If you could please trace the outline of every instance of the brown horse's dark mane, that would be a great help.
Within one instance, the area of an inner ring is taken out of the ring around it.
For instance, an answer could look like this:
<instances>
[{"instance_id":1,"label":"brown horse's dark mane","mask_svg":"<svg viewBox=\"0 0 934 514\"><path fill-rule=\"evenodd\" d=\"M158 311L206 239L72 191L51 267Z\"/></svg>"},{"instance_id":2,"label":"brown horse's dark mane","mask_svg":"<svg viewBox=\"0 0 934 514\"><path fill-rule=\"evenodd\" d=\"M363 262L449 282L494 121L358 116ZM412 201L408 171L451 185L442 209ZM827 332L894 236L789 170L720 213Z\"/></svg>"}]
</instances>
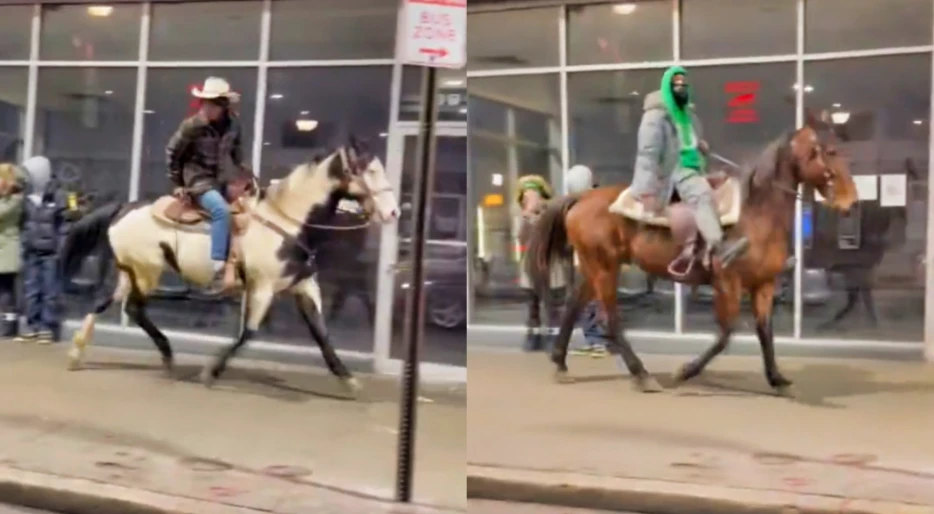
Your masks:
<instances>
[{"instance_id":1,"label":"brown horse's dark mane","mask_svg":"<svg viewBox=\"0 0 934 514\"><path fill-rule=\"evenodd\" d=\"M747 171L747 176L742 181L744 188L743 210L748 213L747 208L755 206L755 210L771 218L774 225L790 233L794 220L795 191L797 190L798 180L794 172L796 164L792 161L791 142L798 131L789 131L780 136L767 145L765 149Z\"/></svg>"}]
</instances>

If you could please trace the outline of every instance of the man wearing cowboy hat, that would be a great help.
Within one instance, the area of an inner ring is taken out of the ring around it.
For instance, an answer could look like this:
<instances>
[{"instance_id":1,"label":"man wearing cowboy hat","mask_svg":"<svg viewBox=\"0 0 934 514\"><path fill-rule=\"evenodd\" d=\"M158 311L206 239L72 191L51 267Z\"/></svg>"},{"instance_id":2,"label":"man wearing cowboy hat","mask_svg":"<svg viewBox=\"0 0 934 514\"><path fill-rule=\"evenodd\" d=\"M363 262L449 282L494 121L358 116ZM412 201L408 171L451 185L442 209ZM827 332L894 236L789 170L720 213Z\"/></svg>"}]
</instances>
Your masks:
<instances>
[{"instance_id":1,"label":"man wearing cowboy hat","mask_svg":"<svg viewBox=\"0 0 934 514\"><path fill-rule=\"evenodd\" d=\"M221 293L224 289L224 267L228 257L230 230L230 213L228 203L222 191L227 181L233 179L243 170L240 119L230 109L231 104L239 102L239 96L225 79L217 77L208 77L201 88L193 87L190 93L200 100L199 111L194 115L184 120L169 141L166 151L169 178L174 186L173 194L181 199L191 199L209 214L211 219L211 256L215 272L214 280L208 292Z\"/></svg>"}]
</instances>

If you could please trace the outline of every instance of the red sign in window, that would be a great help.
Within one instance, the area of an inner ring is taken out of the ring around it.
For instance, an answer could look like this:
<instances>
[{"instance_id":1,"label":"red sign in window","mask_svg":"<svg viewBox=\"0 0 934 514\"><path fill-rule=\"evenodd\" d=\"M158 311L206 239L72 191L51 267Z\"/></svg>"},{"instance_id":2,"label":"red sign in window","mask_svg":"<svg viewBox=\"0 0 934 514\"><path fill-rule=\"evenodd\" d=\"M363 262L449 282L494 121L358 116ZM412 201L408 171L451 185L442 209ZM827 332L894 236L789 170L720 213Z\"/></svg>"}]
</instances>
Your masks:
<instances>
[{"instance_id":1,"label":"red sign in window","mask_svg":"<svg viewBox=\"0 0 934 514\"><path fill-rule=\"evenodd\" d=\"M731 81L724 84L724 91L728 97L727 104L727 123L740 124L757 123L759 119L756 107L757 99L757 94L760 88L761 84L755 81Z\"/></svg>"}]
</instances>

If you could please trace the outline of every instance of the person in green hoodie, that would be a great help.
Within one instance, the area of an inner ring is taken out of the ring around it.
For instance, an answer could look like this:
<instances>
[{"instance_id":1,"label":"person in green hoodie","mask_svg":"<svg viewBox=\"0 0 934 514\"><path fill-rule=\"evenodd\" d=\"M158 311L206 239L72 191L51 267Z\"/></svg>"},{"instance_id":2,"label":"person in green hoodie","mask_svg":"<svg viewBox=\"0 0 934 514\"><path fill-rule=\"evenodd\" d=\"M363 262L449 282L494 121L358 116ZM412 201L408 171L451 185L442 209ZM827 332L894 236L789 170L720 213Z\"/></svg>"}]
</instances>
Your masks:
<instances>
[{"instance_id":1,"label":"person in green hoodie","mask_svg":"<svg viewBox=\"0 0 934 514\"><path fill-rule=\"evenodd\" d=\"M669 205L676 194L693 216L696 228L690 226L680 238L683 250L667 269L675 278L688 273L695 259L696 231L703 237L708 251L703 261L709 265L710 257L734 256L737 250L747 245L742 239L726 244L713 196L713 190L708 180L706 156L709 151L699 119L694 111L687 71L679 66L672 66L664 73L659 90L647 95L644 102L644 111L638 134L638 147L632 186L632 191L650 211L660 212Z\"/></svg>"}]
</instances>

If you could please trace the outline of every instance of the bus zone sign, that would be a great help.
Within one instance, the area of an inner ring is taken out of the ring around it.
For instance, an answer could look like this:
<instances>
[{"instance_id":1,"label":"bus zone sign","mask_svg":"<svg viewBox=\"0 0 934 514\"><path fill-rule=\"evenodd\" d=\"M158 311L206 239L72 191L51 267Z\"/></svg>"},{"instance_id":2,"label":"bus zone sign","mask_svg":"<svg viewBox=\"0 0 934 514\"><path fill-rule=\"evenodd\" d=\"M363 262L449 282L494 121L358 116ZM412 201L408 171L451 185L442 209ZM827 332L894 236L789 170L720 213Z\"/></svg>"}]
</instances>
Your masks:
<instances>
[{"instance_id":1,"label":"bus zone sign","mask_svg":"<svg viewBox=\"0 0 934 514\"><path fill-rule=\"evenodd\" d=\"M405 0L405 15L403 61L408 64L447 68L463 68L466 64L466 0Z\"/></svg>"}]
</instances>

